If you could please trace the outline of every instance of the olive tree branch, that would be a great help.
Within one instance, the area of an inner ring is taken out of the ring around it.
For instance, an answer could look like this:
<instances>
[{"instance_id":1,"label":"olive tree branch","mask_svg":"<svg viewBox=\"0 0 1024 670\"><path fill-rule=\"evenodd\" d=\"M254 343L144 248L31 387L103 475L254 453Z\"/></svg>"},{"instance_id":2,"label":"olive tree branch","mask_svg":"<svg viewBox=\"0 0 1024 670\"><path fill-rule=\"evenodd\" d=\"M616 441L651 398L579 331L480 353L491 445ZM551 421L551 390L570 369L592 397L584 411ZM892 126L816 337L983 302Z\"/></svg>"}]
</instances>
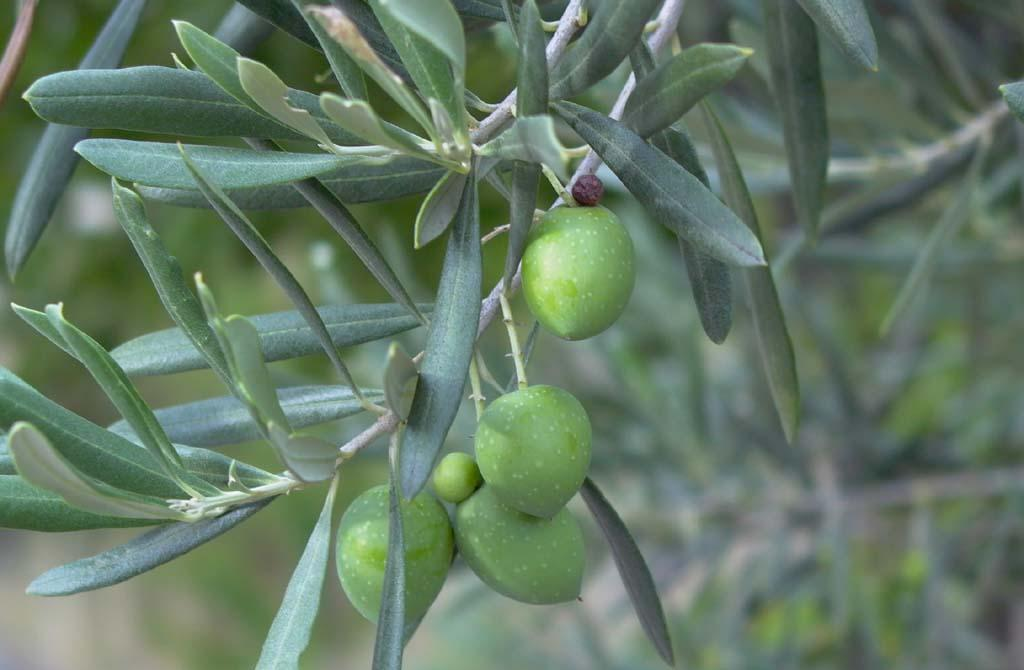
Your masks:
<instances>
[{"instance_id":1,"label":"olive tree branch","mask_svg":"<svg viewBox=\"0 0 1024 670\"><path fill-rule=\"evenodd\" d=\"M547 47L546 52L549 68L558 61L578 27L577 18L583 5L583 0L570 0L559 22L559 26ZM654 53L659 52L675 32L686 0L666 0L656 19L657 27L648 40L648 45ZM392 412L388 412L340 448L340 459L348 458L367 446L381 436L392 432L400 426L399 418ZM482 120L472 136L473 143L479 144L489 140L511 118L517 92L512 91L489 116ZM499 281L482 301L478 329L478 338L491 325L500 310L503 287L503 281ZM600 158L591 150L575 171L571 183L584 174L593 174L601 164ZM612 118L620 118L625 105L635 86L635 78L631 75L615 103L611 114ZM522 284L521 265L516 271L509 286L508 295L513 295ZM560 200L556 200L551 207L556 206Z\"/></svg>"}]
</instances>

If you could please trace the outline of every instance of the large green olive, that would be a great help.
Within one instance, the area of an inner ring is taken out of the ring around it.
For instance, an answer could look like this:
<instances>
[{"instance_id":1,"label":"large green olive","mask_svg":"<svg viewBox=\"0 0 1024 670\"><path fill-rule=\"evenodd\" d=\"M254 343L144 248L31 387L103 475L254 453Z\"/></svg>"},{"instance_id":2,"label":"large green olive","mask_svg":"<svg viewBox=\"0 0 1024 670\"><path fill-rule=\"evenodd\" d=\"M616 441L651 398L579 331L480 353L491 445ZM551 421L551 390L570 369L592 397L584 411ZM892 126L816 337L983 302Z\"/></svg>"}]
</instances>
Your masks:
<instances>
[{"instance_id":1,"label":"large green olive","mask_svg":"<svg viewBox=\"0 0 1024 670\"><path fill-rule=\"evenodd\" d=\"M585 410L576 398L566 391L552 386L536 385L502 396L489 405L480 419L475 438L477 461L484 479L502 502L521 512L541 517L550 517L558 512L578 491L587 473L591 456L591 426Z\"/></svg>"},{"instance_id":2,"label":"large green olive","mask_svg":"<svg viewBox=\"0 0 1024 670\"><path fill-rule=\"evenodd\" d=\"M532 313L545 328L564 339L579 340L593 336L607 329L624 311L634 286L635 276L633 245L628 233L613 213L602 207L563 207L548 212L531 232L522 261L523 294Z\"/></svg>"},{"instance_id":3,"label":"large green olive","mask_svg":"<svg viewBox=\"0 0 1024 670\"><path fill-rule=\"evenodd\" d=\"M579 596L585 564L585 547L579 524L568 509L564 508L551 519L543 519L522 513L502 503L494 493L493 487L485 485L456 509L456 541L461 555L477 575L497 592L522 602L534 604L549 604L573 600Z\"/></svg>"},{"instance_id":4,"label":"large green olive","mask_svg":"<svg viewBox=\"0 0 1024 670\"><path fill-rule=\"evenodd\" d=\"M379 615L388 543L389 511L389 488L382 485L368 490L355 499L343 515L337 534L337 569L342 587L354 607L367 619L375 622ZM454 541L449 517L441 504L425 491L410 501L403 500L401 504L405 550L406 592L406 618L413 621L423 615L442 588L452 560Z\"/></svg>"}]
</instances>

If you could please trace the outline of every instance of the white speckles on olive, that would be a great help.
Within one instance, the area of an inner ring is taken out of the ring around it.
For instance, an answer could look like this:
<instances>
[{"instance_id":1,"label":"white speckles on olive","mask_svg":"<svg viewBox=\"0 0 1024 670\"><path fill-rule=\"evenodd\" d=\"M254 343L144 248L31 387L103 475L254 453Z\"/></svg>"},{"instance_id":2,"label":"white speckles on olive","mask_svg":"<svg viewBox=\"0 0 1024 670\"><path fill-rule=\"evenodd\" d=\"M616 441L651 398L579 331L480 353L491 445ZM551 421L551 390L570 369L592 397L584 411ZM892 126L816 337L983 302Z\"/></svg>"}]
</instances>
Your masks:
<instances>
[{"instance_id":1,"label":"white speckles on olive","mask_svg":"<svg viewBox=\"0 0 1024 670\"><path fill-rule=\"evenodd\" d=\"M338 529L336 554L338 575L344 591L355 608L367 619L376 621L379 613L388 543L388 527L389 492L387 486L378 486L366 491L353 501L343 516ZM424 492L409 501L402 501L403 527L406 564L406 615L410 618L420 617L425 612L443 586L453 555L454 539L448 515L436 499Z\"/></svg>"},{"instance_id":2,"label":"white speckles on olive","mask_svg":"<svg viewBox=\"0 0 1024 670\"><path fill-rule=\"evenodd\" d=\"M549 517L558 512L579 489L589 468L591 453L591 426L585 410L576 398L562 389L543 385L536 385L500 397L489 406L481 417L475 436L475 447L479 468L484 479L504 503L519 511L536 516Z\"/></svg>"},{"instance_id":3,"label":"white speckles on olive","mask_svg":"<svg viewBox=\"0 0 1024 670\"><path fill-rule=\"evenodd\" d=\"M548 212L531 232L523 260L523 293L534 316L549 330L559 336L571 340L584 339L600 333L613 323L625 309L633 289L635 277L633 245L628 233L613 213L603 208L560 207Z\"/></svg>"},{"instance_id":4,"label":"white speckles on olive","mask_svg":"<svg viewBox=\"0 0 1024 670\"><path fill-rule=\"evenodd\" d=\"M460 552L468 564L481 579L499 593L520 601L533 604L547 604L570 601L579 596L584 571L583 536L577 521L566 507L550 519L543 519L524 514L504 504L495 496L491 486L486 484L456 509L456 541ZM500 540L495 542L496 529Z\"/></svg>"}]
</instances>

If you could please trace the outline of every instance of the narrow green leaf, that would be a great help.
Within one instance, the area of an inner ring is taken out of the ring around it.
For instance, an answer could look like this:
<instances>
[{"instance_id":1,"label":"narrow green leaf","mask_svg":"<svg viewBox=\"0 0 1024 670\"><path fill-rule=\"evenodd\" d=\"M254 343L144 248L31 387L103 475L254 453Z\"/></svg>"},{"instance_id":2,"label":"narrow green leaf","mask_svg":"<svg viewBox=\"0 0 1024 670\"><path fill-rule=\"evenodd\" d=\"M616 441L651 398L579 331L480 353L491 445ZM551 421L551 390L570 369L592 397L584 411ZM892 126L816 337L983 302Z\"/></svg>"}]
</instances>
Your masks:
<instances>
[{"instance_id":1,"label":"narrow green leaf","mask_svg":"<svg viewBox=\"0 0 1024 670\"><path fill-rule=\"evenodd\" d=\"M336 172L320 177L319 181L328 193L345 204L386 201L429 191L445 173L446 169L434 164L408 157L398 157L385 164L361 163L342 168ZM308 207L311 203L292 186L280 185L248 189L225 189L226 194L243 210L266 210ZM169 189L138 185L138 191L147 200L181 207L210 208L210 204L198 189Z\"/></svg>"},{"instance_id":2,"label":"narrow green leaf","mask_svg":"<svg viewBox=\"0 0 1024 670\"><path fill-rule=\"evenodd\" d=\"M393 342L389 348L384 375L384 389L388 405L403 421L407 419L414 395L419 375L415 362L397 342Z\"/></svg>"},{"instance_id":3,"label":"narrow green leaf","mask_svg":"<svg viewBox=\"0 0 1024 670\"><path fill-rule=\"evenodd\" d=\"M816 234L821 211L830 150L824 86L820 67L817 34L813 22L794 0L763 0L765 19L765 38L775 100L781 119L795 207L801 222L812 235Z\"/></svg>"},{"instance_id":4,"label":"narrow green leaf","mask_svg":"<svg viewBox=\"0 0 1024 670\"><path fill-rule=\"evenodd\" d=\"M683 257L702 328L711 340L717 344L723 343L732 327L732 284L728 266L721 261L696 249L682 238L678 238L680 250ZM654 134L650 140L652 144L701 181L710 190L710 183L706 172L700 162L697 151L681 123Z\"/></svg>"},{"instance_id":5,"label":"narrow green leaf","mask_svg":"<svg viewBox=\"0 0 1024 670\"><path fill-rule=\"evenodd\" d=\"M456 77L461 78L465 70L465 41L462 23L449 0L369 0L386 32L388 27L381 15L386 14L429 43L445 55L452 64ZM400 54L402 49L396 44Z\"/></svg>"},{"instance_id":6,"label":"narrow green leaf","mask_svg":"<svg viewBox=\"0 0 1024 670\"><path fill-rule=\"evenodd\" d=\"M800 4L819 27L826 31L844 54L854 62L871 71L878 71L878 49L874 33L863 0L798 0Z\"/></svg>"},{"instance_id":7,"label":"narrow green leaf","mask_svg":"<svg viewBox=\"0 0 1024 670\"><path fill-rule=\"evenodd\" d=\"M549 115L519 117L512 126L478 149L478 154L482 156L491 156L502 159L522 161L547 165L560 175L564 177L568 155L566 149L559 140L555 131L553 119Z\"/></svg>"},{"instance_id":8,"label":"narrow green leaf","mask_svg":"<svg viewBox=\"0 0 1024 670\"><path fill-rule=\"evenodd\" d=\"M369 104L363 100L349 100L331 93L323 93L321 97L321 106L324 111L334 122L370 143L389 148L422 158L430 156L424 150L421 145L425 140L396 126L384 123Z\"/></svg>"},{"instance_id":9,"label":"narrow green leaf","mask_svg":"<svg viewBox=\"0 0 1024 670\"><path fill-rule=\"evenodd\" d=\"M334 75L347 97L365 100L369 98L363 72L356 62L345 51L338 43L334 41L321 24L305 10L306 5L319 4L318 0L291 0L292 4L300 13L308 26L315 36L328 61Z\"/></svg>"},{"instance_id":10,"label":"narrow green leaf","mask_svg":"<svg viewBox=\"0 0 1024 670\"><path fill-rule=\"evenodd\" d=\"M77 143L88 136L87 128L56 125L48 125L39 141L20 182L14 198L5 238L5 256L8 275L13 279L19 271L42 235L77 165L77 158L71 150ZM140 0L121 0L110 16L80 64L79 69L115 68L119 64L146 3Z\"/></svg>"},{"instance_id":11,"label":"narrow green leaf","mask_svg":"<svg viewBox=\"0 0 1024 670\"><path fill-rule=\"evenodd\" d=\"M450 234L437 293L437 299L428 334L419 380L401 447L401 493L410 500L421 490L431 473L447 434L462 402L465 382L474 348L480 313L482 262L479 231L479 209L475 175L471 172Z\"/></svg>"},{"instance_id":12,"label":"narrow green leaf","mask_svg":"<svg viewBox=\"0 0 1024 670\"><path fill-rule=\"evenodd\" d=\"M242 87L247 95L268 114L275 119L326 148L332 147L332 142L325 131L308 111L291 105L288 100L288 87L269 67L257 61L240 56L237 60L238 76Z\"/></svg>"},{"instance_id":13,"label":"narrow green leaf","mask_svg":"<svg viewBox=\"0 0 1024 670\"><path fill-rule=\"evenodd\" d=\"M705 96L721 87L733 78L753 52L749 49L730 44L701 44L686 49L661 65L648 75L642 78L625 106L621 121L642 137L646 137L675 123Z\"/></svg>"},{"instance_id":14,"label":"narrow green leaf","mask_svg":"<svg viewBox=\"0 0 1024 670\"><path fill-rule=\"evenodd\" d=\"M422 247L441 236L449 227L458 209L467 180L467 175L452 171L443 177L434 187L422 202L416 218L414 230L414 246L418 249Z\"/></svg>"},{"instance_id":15,"label":"narrow green leaf","mask_svg":"<svg viewBox=\"0 0 1024 670\"><path fill-rule=\"evenodd\" d=\"M257 108L257 103L245 92L238 75L237 63L240 53L187 21L176 20L172 22L183 47L197 67L226 92L240 102L251 108Z\"/></svg>"},{"instance_id":16,"label":"narrow green leaf","mask_svg":"<svg viewBox=\"0 0 1024 670\"><path fill-rule=\"evenodd\" d=\"M425 324L426 320L382 254L354 217L336 197L321 183L314 179L296 181L293 186L321 215L357 256L374 277L396 302L406 307L420 322ZM272 143L249 139L250 146L265 149L277 149Z\"/></svg>"},{"instance_id":17,"label":"narrow green leaf","mask_svg":"<svg viewBox=\"0 0 1024 670\"><path fill-rule=\"evenodd\" d=\"M56 493L71 505L84 511L100 515L147 519L184 519L184 514L170 509L162 498L122 490L86 475L69 463L41 432L31 424L19 421L12 426L8 439L8 445L19 474L27 482L39 488Z\"/></svg>"},{"instance_id":18,"label":"narrow green leaf","mask_svg":"<svg viewBox=\"0 0 1024 670\"><path fill-rule=\"evenodd\" d=\"M212 183L192 161L182 147L182 155L201 190L227 225L286 293L314 333L338 374L358 396L359 391L331 338L330 334L308 295L291 272L276 255L266 241L254 226L216 184Z\"/></svg>"},{"instance_id":19,"label":"narrow green leaf","mask_svg":"<svg viewBox=\"0 0 1024 670\"><path fill-rule=\"evenodd\" d=\"M582 35L566 52L551 71L551 97L556 100L571 97L583 91L612 72L630 52L642 37L645 25L659 5L659 0L602 0L596 3L587 3L591 14Z\"/></svg>"},{"instance_id":20,"label":"narrow green leaf","mask_svg":"<svg viewBox=\"0 0 1024 670\"><path fill-rule=\"evenodd\" d=\"M423 105L406 85L400 76L383 61L381 57L368 41L348 12L336 7L312 6L308 10L334 40L339 43L360 66L397 104L425 129L431 130L433 125L429 116Z\"/></svg>"},{"instance_id":21,"label":"narrow green leaf","mask_svg":"<svg viewBox=\"0 0 1024 670\"><path fill-rule=\"evenodd\" d=\"M55 123L88 127L196 137L253 137L279 139L305 139L306 136L251 108L224 92L216 83L203 73L166 67L145 66L113 70L85 70L54 73L37 80L24 95L38 116ZM288 89L289 105L306 111L318 122L332 142L342 145L357 145L362 143L360 139L331 122L320 109L318 96L305 92Z\"/></svg>"},{"instance_id":22,"label":"narrow green leaf","mask_svg":"<svg viewBox=\"0 0 1024 670\"><path fill-rule=\"evenodd\" d=\"M389 39L366 0L331 0L331 4L345 14L380 58L389 68L404 79L409 80L408 75L396 49ZM312 5L311 1L306 12L315 20L319 20L316 16L316 9Z\"/></svg>"},{"instance_id":23,"label":"narrow green leaf","mask_svg":"<svg viewBox=\"0 0 1024 670\"><path fill-rule=\"evenodd\" d=\"M438 101L441 110L433 114L435 127L451 126L455 141L452 147L440 146L443 154L466 156L469 150L467 120L464 104L465 48L462 24L448 0L370 0L370 4L382 27L398 52L413 81L425 99ZM439 122L438 116L448 118Z\"/></svg>"},{"instance_id":24,"label":"narrow green leaf","mask_svg":"<svg viewBox=\"0 0 1024 670\"><path fill-rule=\"evenodd\" d=\"M29 422L45 435L48 439L75 468L92 478L100 479L117 488L166 499L182 495L178 486L162 472L150 453L119 436L107 431L51 401L6 369L0 368L0 428L7 428L19 421Z\"/></svg>"},{"instance_id":25,"label":"narrow green leaf","mask_svg":"<svg viewBox=\"0 0 1024 670\"><path fill-rule=\"evenodd\" d=\"M279 152L273 153L236 148L195 145L186 145L186 149L200 168L225 189L255 188L329 174L364 159L360 156ZM187 169L175 144L114 139L88 139L76 145L75 150L94 166L116 178L156 187L175 188L193 188L196 184Z\"/></svg>"},{"instance_id":26,"label":"narrow green leaf","mask_svg":"<svg viewBox=\"0 0 1024 670\"><path fill-rule=\"evenodd\" d=\"M902 314L915 298L925 290L940 254L970 218L972 200L977 192L979 180L989 147L987 143L975 149L975 155L964 179L953 201L943 212L940 218L933 226L911 269L883 321L880 330L883 335L888 333L896 319Z\"/></svg>"},{"instance_id":27,"label":"narrow green leaf","mask_svg":"<svg viewBox=\"0 0 1024 670\"><path fill-rule=\"evenodd\" d=\"M150 333L124 343L113 350L112 355L128 374L142 376L168 374L204 368L209 364L183 330L176 328ZM394 304L338 305L317 308L336 347L342 348L393 336L416 327L419 323L402 306ZM249 318L259 332L264 359L270 362L314 354L320 350L320 342L299 311L286 311L253 316ZM421 305L421 310L431 312L431 305Z\"/></svg>"},{"instance_id":28,"label":"narrow green leaf","mask_svg":"<svg viewBox=\"0 0 1024 670\"><path fill-rule=\"evenodd\" d=\"M274 423L288 434L292 432L291 426L278 401L275 386L266 367L260 347L259 335L254 326L244 317L233 315L222 321L223 333L230 345L230 354L229 359L233 364L232 372L236 383L246 399L255 409L263 424Z\"/></svg>"},{"instance_id":29,"label":"narrow green leaf","mask_svg":"<svg viewBox=\"0 0 1024 670\"><path fill-rule=\"evenodd\" d=\"M491 20L492 21L506 21L506 16L503 10L503 0L453 0L453 4L456 10L461 16Z\"/></svg>"},{"instance_id":30,"label":"narrow green leaf","mask_svg":"<svg viewBox=\"0 0 1024 670\"><path fill-rule=\"evenodd\" d=\"M247 408L234 396L222 396L154 410L156 417L172 441L197 447L214 447L260 439L262 435ZM290 425L298 429L329 422L355 415L365 410L349 388L342 386L297 386L277 389L277 399ZM125 421L118 421L107 428L129 439L135 440L135 434ZM373 402L384 402L384 392L364 389L364 395ZM0 474L4 474L0 463Z\"/></svg>"},{"instance_id":31,"label":"narrow green leaf","mask_svg":"<svg viewBox=\"0 0 1024 670\"><path fill-rule=\"evenodd\" d=\"M31 582L26 590L29 595L46 596L65 596L94 590L121 583L165 564L220 536L251 517L275 499L269 498L251 504L235 508L218 517L191 523L185 522L171 523L146 532L123 544L98 554L47 571Z\"/></svg>"},{"instance_id":32,"label":"narrow green leaf","mask_svg":"<svg viewBox=\"0 0 1024 670\"><path fill-rule=\"evenodd\" d=\"M372 670L401 670L406 636L405 596L406 592L406 563L403 520L401 507L402 495L399 489L398 477L392 453L389 498L388 546L381 598L381 609L378 619L372 666ZM476 190L471 183L466 191Z\"/></svg>"},{"instance_id":33,"label":"narrow green leaf","mask_svg":"<svg viewBox=\"0 0 1024 670\"><path fill-rule=\"evenodd\" d=\"M200 360L199 367L204 363L211 367L225 383L229 382L227 364L207 321L199 301L188 286L177 260L170 254L159 236L150 224L141 198L133 191L122 186L112 179L113 203L116 218L125 231L143 264L167 312L178 326L182 342L180 347L189 348ZM111 355L124 369L126 357L119 357L116 349ZM164 360L170 353L170 349L163 349L156 353Z\"/></svg>"},{"instance_id":34,"label":"narrow green leaf","mask_svg":"<svg viewBox=\"0 0 1024 670\"><path fill-rule=\"evenodd\" d=\"M586 478L580 492L589 509L603 532L611 550L615 563L642 627L663 660L671 667L675 662L671 639L660 598L650 571L634 540L620 517L591 478Z\"/></svg>"},{"instance_id":35,"label":"narrow green leaf","mask_svg":"<svg viewBox=\"0 0 1024 670\"><path fill-rule=\"evenodd\" d=\"M539 165L522 162L514 162L513 167L509 217L508 246L505 263L503 279L506 290L510 290L512 280L524 253L529 231L532 225L535 211L541 171Z\"/></svg>"},{"instance_id":36,"label":"narrow green leaf","mask_svg":"<svg viewBox=\"0 0 1024 670\"><path fill-rule=\"evenodd\" d=\"M758 348L773 400L787 439L791 444L795 437L799 423L800 395L795 356L785 317L771 271L768 267L748 269L744 274L747 286ZM702 103L702 109L719 173L725 200L747 224L759 239L763 239L751 197L739 165L728 139L709 106Z\"/></svg>"},{"instance_id":37,"label":"narrow green leaf","mask_svg":"<svg viewBox=\"0 0 1024 670\"><path fill-rule=\"evenodd\" d=\"M517 72L517 117L523 117L547 114L549 84L546 54L546 40L535 0L526 0L522 5L519 20L519 62Z\"/></svg>"},{"instance_id":38,"label":"narrow green leaf","mask_svg":"<svg viewBox=\"0 0 1024 670\"><path fill-rule=\"evenodd\" d=\"M71 506L58 495L33 486L16 474L1 474L0 479L0 528L48 532L65 532L106 528L123 528L153 525L163 521L152 519L136 519L92 514Z\"/></svg>"},{"instance_id":39,"label":"narrow green leaf","mask_svg":"<svg viewBox=\"0 0 1024 670\"><path fill-rule=\"evenodd\" d=\"M263 646L256 670L275 670L298 669L299 660L309 643L313 625L319 609L330 550L331 524L337 484L336 477L330 487L322 510L309 538L305 549L291 577L281 605L275 617Z\"/></svg>"},{"instance_id":40,"label":"narrow green leaf","mask_svg":"<svg viewBox=\"0 0 1024 670\"><path fill-rule=\"evenodd\" d=\"M660 222L698 249L728 263L743 266L763 265L765 261L760 243L748 227L693 175L619 123L601 114L571 103L556 103L555 110L599 155L655 220Z\"/></svg>"},{"instance_id":41,"label":"narrow green leaf","mask_svg":"<svg viewBox=\"0 0 1024 670\"><path fill-rule=\"evenodd\" d=\"M1020 120L1024 121L1024 81L1002 84L999 89L1007 104L1010 109Z\"/></svg>"}]
</instances>

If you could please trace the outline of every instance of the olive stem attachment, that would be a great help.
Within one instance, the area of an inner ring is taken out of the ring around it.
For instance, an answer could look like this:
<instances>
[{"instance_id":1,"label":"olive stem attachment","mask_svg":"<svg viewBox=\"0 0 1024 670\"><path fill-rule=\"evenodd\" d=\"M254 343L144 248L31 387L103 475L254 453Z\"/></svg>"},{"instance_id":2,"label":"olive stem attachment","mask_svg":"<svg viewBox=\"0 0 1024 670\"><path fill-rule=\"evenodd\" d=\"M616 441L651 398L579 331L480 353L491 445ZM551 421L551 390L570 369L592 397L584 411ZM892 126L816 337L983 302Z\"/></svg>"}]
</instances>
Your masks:
<instances>
[{"instance_id":1,"label":"olive stem attachment","mask_svg":"<svg viewBox=\"0 0 1024 670\"><path fill-rule=\"evenodd\" d=\"M484 404L485 396L483 395L480 375L478 365L479 353L475 346L470 365L469 374L472 392L471 398L473 399L477 419L480 419L484 411Z\"/></svg>"},{"instance_id":2,"label":"olive stem attachment","mask_svg":"<svg viewBox=\"0 0 1024 670\"><path fill-rule=\"evenodd\" d=\"M503 289L499 294L499 298L504 322L507 330L510 342L511 354L514 362L519 389L523 389L527 388L528 384L523 356L520 347L516 326L513 317L512 309Z\"/></svg>"},{"instance_id":3,"label":"olive stem attachment","mask_svg":"<svg viewBox=\"0 0 1024 670\"><path fill-rule=\"evenodd\" d=\"M577 206L576 201L566 189L557 174L546 165L541 164L541 168L544 175L558 196L567 206Z\"/></svg>"}]
</instances>

